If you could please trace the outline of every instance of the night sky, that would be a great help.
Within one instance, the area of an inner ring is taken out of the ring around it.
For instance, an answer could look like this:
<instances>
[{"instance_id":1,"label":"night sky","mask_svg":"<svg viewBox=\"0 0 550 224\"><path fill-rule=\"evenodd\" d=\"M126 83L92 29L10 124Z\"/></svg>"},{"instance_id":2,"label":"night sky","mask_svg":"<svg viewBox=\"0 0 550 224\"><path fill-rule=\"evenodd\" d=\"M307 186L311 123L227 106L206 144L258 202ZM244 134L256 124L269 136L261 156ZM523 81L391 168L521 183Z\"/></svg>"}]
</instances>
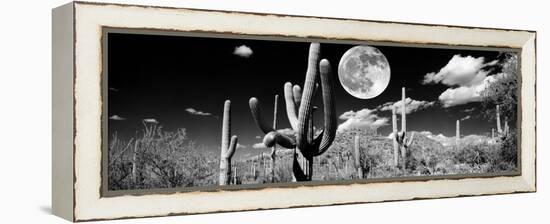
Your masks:
<instances>
[{"instance_id":1,"label":"night sky","mask_svg":"<svg viewBox=\"0 0 550 224\"><path fill-rule=\"evenodd\" d=\"M232 101L232 134L239 136L239 142L242 146L237 152L237 156L256 154L267 150L251 147L262 140L257 138L263 134L253 122L248 105L249 97L256 97L261 100L266 119L272 120L274 94L279 94L278 128L290 128L284 108L283 86L286 81L303 86L307 64L309 42L299 42L206 38L177 36L125 34L108 33L108 124L109 136L115 131L124 138L132 137L143 128L142 119L155 119L166 130L185 128L190 139L210 150L217 153L220 145L221 123L224 101L228 99ZM475 99L454 105L448 105L439 98L447 89L462 88L472 88L474 84L461 81L457 84L443 81L426 83L425 76L430 73L447 72L448 78L452 72L485 72L487 77L495 76L500 72L501 52L386 46L376 46L386 57L391 67L391 77L389 85L384 92L375 98L366 100L353 97L344 90L338 80L337 68L341 57L347 50L357 45L321 43L321 57L329 60L332 64L335 84L336 108L338 116L350 111L355 112L368 108L370 117L376 120L390 119L377 129L379 134L388 135L391 131L391 111L375 110L385 103L401 100L401 87L407 87L407 97L423 103L423 107L407 115L407 131L426 131L447 136L454 136L456 119L462 119L461 130L462 135L489 135L496 124L481 115L479 103ZM316 125L322 125L321 112L316 115ZM317 97L317 106L322 107L321 97ZM338 120L339 125L345 122L344 117ZM448 70L442 70L447 64ZM454 56L457 60L451 63Z\"/></svg>"}]
</instances>

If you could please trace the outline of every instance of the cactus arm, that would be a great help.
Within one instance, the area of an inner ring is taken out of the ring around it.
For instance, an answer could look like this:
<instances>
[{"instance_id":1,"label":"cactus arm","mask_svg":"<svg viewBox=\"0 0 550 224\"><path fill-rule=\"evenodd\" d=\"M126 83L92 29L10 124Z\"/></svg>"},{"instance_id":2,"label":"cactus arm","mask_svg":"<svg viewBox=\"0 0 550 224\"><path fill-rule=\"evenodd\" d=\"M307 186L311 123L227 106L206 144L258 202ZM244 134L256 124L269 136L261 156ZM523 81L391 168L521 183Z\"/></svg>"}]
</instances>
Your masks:
<instances>
[{"instance_id":1,"label":"cactus arm","mask_svg":"<svg viewBox=\"0 0 550 224\"><path fill-rule=\"evenodd\" d=\"M296 142L293 137L279 132L277 131L272 131L264 136L263 142L266 147L272 147L276 144L277 144L285 148L292 149L296 147Z\"/></svg>"},{"instance_id":2,"label":"cactus arm","mask_svg":"<svg viewBox=\"0 0 550 224\"><path fill-rule=\"evenodd\" d=\"M317 76L318 72L320 57L319 59L320 53L320 43L311 43L310 45L308 57L308 64L306 74L306 83L307 81L307 77L310 76ZM313 91L315 87L315 82L314 81L310 87ZM304 84L304 95L305 93L305 85L307 84ZM301 97L302 101L304 100L303 96Z\"/></svg>"},{"instance_id":3,"label":"cactus arm","mask_svg":"<svg viewBox=\"0 0 550 224\"><path fill-rule=\"evenodd\" d=\"M277 119L278 99L279 95L276 94L275 97L274 102L274 106L273 123L273 129L276 129L277 127ZM273 161L276 153L276 145L275 145L272 147L271 154L270 154Z\"/></svg>"},{"instance_id":4,"label":"cactus arm","mask_svg":"<svg viewBox=\"0 0 550 224\"><path fill-rule=\"evenodd\" d=\"M312 43L310 46L308 64L304 86L303 91L302 99L300 103L298 120L297 139L297 147L303 152L307 151L312 142L308 142L308 131L309 127L308 122L311 117L311 113L313 108L313 96L315 85L317 78L318 63L319 57L320 47L319 43Z\"/></svg>"},{"instance_id":5,"label":"cactus arm","mask_svg":"<svg viewBox=\"0 0 550 224\"><path fill-rule=\"evenodd\" d=\"M297 130L298 128L298 120L296 108L295 99L294 101L296 95L293 92L292 84L290 82L286 82L284 86L284 95L286 107L287 115L290 124L292 128L292 129Z\"/></svg>"},{"instance_id":6,"label":"cactus arm","mask_svg":"<svg viewBox=\"0 0 550 224\"><path fill-rule=\"evenodd\" d=\"M258 127L266 134L270 132L275 131L263 118L261 111L261 108L260 103L258 99L254 97L251 97L249 101L249 105L252 115L253 118Z\"/></svg>"},{"instance_id":7,"label":"cactus arm","mask_svg":"<svg viewBox=\"0 0 550 224\"><path fill-rule=\"evenodd\" d=\"M294 102L297 109L300 105L302 94L302 90L299 85L294 85L292 89L293 94L294 98Z\"/></svg>"},{"instance_id":8,"label":"cactus arm","mask_svg":"<svg viewBox=\"0 0 550 224\"><path fill-rule=\"evenodd\" d=\"M402 132L406 133L406 91L405 87L402 87L402 104L401 117L402 117L401 121L402 125L401 126Z\"/></svg>"},{"instance_id":9,"label":"cactus arm","mask_svg":"<svg viewBox=\"0 0 550 224\"><path fill-rule=\"evenodd\" d=\"M231 139L230 144L225 153L225 156L228 158L232 158L232 157L234 154L235 153L238 141L238 138L235 134Z\"/></svg>"},{"instance_id":10,"label":"cactus arm","mask_svg":"<svg viewBox=\"0 0 550 224\"><path fill-rule=\"evenodd\" d=\"M336 113L334 101L334 88L332 80L332 76L331 67L329 61L325 59L322 59L319 66L320 67L321 83L322 92L324 108L324 130L322 134L322 139L319 148L321 154L329 148L335 138L337 126Z\"/></svg>"},{"instance_id":11,"label":"cactus arm","mask_svg":"<svg viewBox=\"0 0 550 224\"><path fill-rule=\"evenodd\" d=\"M274 98L274 105L273 122L273 126L272 124L273 129L276 129L277 127L277 117L278 101L279 95L276 94Z\"/></svg>"}]
</instances>

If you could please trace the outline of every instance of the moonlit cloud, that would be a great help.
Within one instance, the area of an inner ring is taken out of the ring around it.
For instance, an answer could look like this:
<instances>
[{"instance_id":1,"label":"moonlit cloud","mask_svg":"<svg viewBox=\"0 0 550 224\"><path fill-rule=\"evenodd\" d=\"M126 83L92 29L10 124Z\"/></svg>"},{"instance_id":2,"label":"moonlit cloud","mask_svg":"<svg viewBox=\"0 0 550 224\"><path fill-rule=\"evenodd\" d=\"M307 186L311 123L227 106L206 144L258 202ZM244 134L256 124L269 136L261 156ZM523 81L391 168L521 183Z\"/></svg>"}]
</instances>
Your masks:
<instances>
[{"instance_id":1,"label":"moonlit cloud","mask_svg":"<svg viewBox=\"0 0 550 224\"><path fill-rule=\"evenodd\" d=\"M242 46L235 47L233 54L234 54L238 56L246 58L250 57L253 53L252 49L249 47L245 45L240 45Z\"/></svg>"},{"instance_id":2,"label":"moonlit cloud","mask_svg":"<svg viewBox=\"0 0 550 224\"><path fill-rule=\"evenodd\" d=\"M187 108L184 110L190 114L200 116L212 116L212 114L207 112L200 111L193 108Z\"/></svg>"},{"instance_id":3,"label":"moonlit cloud","mask_svg":"<svg viewBox=\"0 0 550 224\"><path fill-rule=\"evenodd\" d=\"M436 72L427 73L424 77L423 84L443 84L449 86L449 88L439 95L439 100L443 105L443 107L450 107L458 105L461 105L472 102L477 102L481 101L481 97L480 93L487 88L488 84L501 76L502 73L494 75L489 75L490 71L488 67L493 66L499 62L496 60L486 63L484 57L480 57L476 58L471 56L464 57L460 55L454 55L448 63L436 73Z\"/></svg>"},{"instance_id":4,"label":"moonlit cloud","mask_svg":"<svg viewBox=\"0 0 550 224\"><path fill-rule=\"evenodd\" d=\"M259 136L255 136L256 139L261 139L262 137L258 135Z\"/></svg>"},{"instance_id":5,"label":"moonlit cloud","mask_svg":"<svg viewBox=\"0 0 550 224\"><path fill-rule=\"evenodd\" d=\"M152 118L147 118L142 120L146 123L159 123L156 119Z\"/></svg>"},{"instance_id":6,"label":"moonlit cloud","mask_svg":"<svg viewBox=\"0 0 550 224\"><path fill-rule=\"evenodd\" d=\"M236 149L245 149L248 147L245 145L243 145L239 143L237 143Z\"/></svg>"},{"instance_id":7,"label":"moonlit cloud","mask_svg":"<svg viewBox=\"0 0 550 224\"><path fill-rule=\"evenodd\" d=\"M473 111L477 108L473 107L472 108L464 109L463 112L468 113L474 112Z\"/></svg>"},{"instance_id":8,"label":"moonlit cloud","mask_svg":"<svg viewBox=\"0 0 550 224\"><path fill-rule=\"evenodd\" d=\"M481 92L485 90L491 83L502 78L506 76L505 72L485 77L479 84L470 86L462 86L454 88L449 88L442 93L439 97L439 101L443 104L443 107L450 107L458 105L461 105L472 102L478 102L482 100Z\"/></svg>"},{"instance_id":9,"label":"moonlit cloud","mask_svg":"<svg viewBox=\"0 0 550 224\"><path fill-rule=\"evenodd\" d=\"M472 117L469 115L466 116L460 119L460 121L464 121L469 119Z\"/></svg>"},{"instance_id":10,"label":"moonlit cloud","mask_svg":"<svg viewBox=\"0 0 550 224\"><path fill-rule=\"evenodd\" d=\"M125 120L127 119L118 115L113 115L108 118L111 120L115 120L120 121Z\"/></svg>"},{"instance_id":11,"label":"moonlit cloud","mask_svg":"<svg viewBox=\"0 0 550 224\"><path fill-rule=\"evenodd\" d=\"M268 148L263 144L265 143L256 143L252 145L252 148L257 149L263 149Z\"/></svg>"},{"instance_id":12,"label":"moonlit cloud","mask_svg":"<svg viewBox=\"0 0 550 224\"><path fill-rule=\"evenodd\" d=\"M422 101L416 100L410 98L406 98L405 101L406 110L406 114L409 114L413 112L421 110L426 109L433 106L435 102ZM394 107L396 108L396 112L397 114L401 114L401 108L403 104L401 100L400 100L396 102L388 102L383 104L376 108L377 110L382 111L391 111L393 106Z\"/></svg>"},{"instance_id":13,"label":"moonlit cloud","mask_svg":"<svg viewBox=\"0 0 550 224\"><path fill-rule=\"evenodd\" d=\"M423 84L435 84L440 83L449 86L459 85L461 86L478 84L481 81L487 76L488 71L483 70L484 67L495 65L498 61L493 61L488 63L484 63L484 57L475 58L471 56L462 57L461 55L454 55L448 63L436 73L434 72L429 73L424 76Z\"/></svg>"},{"instance_id":14,"label":"moonlit cloud","mask_svg":"<svg viewBox=\"0 0 550 224\"><path fill-rule=\"evenodd\" d=\"M356 112L354 111L348 111L339 116L339 118L346 121L338 126L338 131L342 131L352 129L356 129L373 128L375 129L382 126L388 125L388 118L383 117L379 117L375 112L375 110L370 110L366 108Z\"/></svg>"}]
</instances>

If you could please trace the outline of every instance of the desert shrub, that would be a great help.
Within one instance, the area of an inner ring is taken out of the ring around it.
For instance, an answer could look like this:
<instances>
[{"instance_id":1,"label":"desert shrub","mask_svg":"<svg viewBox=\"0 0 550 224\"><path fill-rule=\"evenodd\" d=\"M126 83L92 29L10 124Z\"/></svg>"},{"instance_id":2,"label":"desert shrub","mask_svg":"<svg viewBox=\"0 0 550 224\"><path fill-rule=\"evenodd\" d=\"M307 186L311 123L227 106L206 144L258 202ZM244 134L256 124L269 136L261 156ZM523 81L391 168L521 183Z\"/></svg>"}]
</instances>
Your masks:
<instances>
[{"instance_id":1,"label":"desert shrub","mask_svg":"<svg viewBox=\"0 0 550 224\"><path fill-rule=\"evenodd\" d=\"M468 144L461 147L454 155L454 159L456 164L466 164L470 166L478 166L482 164L487 163L490 159L489 152L488 148L486 144Z\"/></svg>"},{"instance_id":2,"label":"desert shrub","mask_svg":"<svg viewBox=\"0 0 550 224\"><path fill-rule=\"evenodd\" d=\"M515 164L517 163L517 158L518 154L517 143L516 132L515 130L511 130L506 133L499 136L500 146L500 150L499 157L500 155L500 160L504 162Z\"/></svg>"},{"instance_id":3,"label":"desert shrub","mask_svg":"<svg viewBox=\"0 0 550 224\"><path fill-rule=\"evenodd\" d=\"M140 135L126 142L120 139L115 135L110 138L109 157L109 163L108 170L109 176L108 181L110 190L129 189L143 189L184 187L212 185L217 183L216 177L218 160L214 155L207 153L198 146L192 141L188 140L185 129L179 129L172 132L163 130L162 127L152 124L144 123L144 129Z\"/></svg>"}]
</instances>

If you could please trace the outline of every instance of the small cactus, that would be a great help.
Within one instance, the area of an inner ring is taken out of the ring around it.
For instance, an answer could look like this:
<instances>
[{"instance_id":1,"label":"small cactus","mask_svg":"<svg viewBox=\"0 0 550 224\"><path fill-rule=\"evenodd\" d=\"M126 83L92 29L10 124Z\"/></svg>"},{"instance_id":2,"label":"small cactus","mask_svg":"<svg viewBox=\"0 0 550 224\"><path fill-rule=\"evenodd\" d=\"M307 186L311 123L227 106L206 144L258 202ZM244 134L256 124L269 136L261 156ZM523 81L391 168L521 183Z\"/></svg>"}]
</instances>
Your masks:
<instances>
[{"instance_id":1,"label":"small cactus","mask_svg":"<svg viewBox=\"0 0 550 224\"><path fill-rule=\"evenodd\" d=\"M237 136L235 135L230 138L231 134L231 104L230 100L226 100L224 106L223 119L222 130L221 149L220 162L219 185L229 185L232 171L231 166L231 159L235 152L238 140Z\"/></svg>"},{"instance_id":2,"label":"small cactus","mask_svg":"<svg viewBox=\"0 0 550 224\"><path fill-rule=\"evenodd\" d=\"M456 120L456 140L455 138L456 144L455 142L457 149L460 148L460 120Z\"/></svg>"},{"instance_id":3,"label":"small cactus","mask_svg":"<svg viewBox=\"0 0 550 224\"><path fill-rule=\"evenodd\" d=\"M363 167L362 169L361 162L360 158L361 160L360 142L360 138L358 134L354 136L354 164L355 168L357 171L358 178L364 178Z\"/></svg>"},{"instance_id":4,"label":"small cactus","mask_svg":"<svg viewBox=\"0 0 550 224\"><path fill-rule=\"evenodd\" d=\"M233 168L233 183L234 185L238 185L238 175L237 166L236 166L234 167Z\"/></svg>"},{"instance_id":5,"label":"small cactus","mask_svg":"<svg viewBox=\"0 0 550 224\"><path fill-rule=\"evenodd\" d=\"M496 105L496 115L497 129L497 133L500 135L505 134L509 132L508 119L509 118L505 116L504 119L504 127L503 129L501 125L500 114L500 105Z\"/></svg>"},{"instance_id":6,"label":"small cactus","mask_svg":"<svg viewBox=\"0 0 550 224\"><path fill-rule=\"evenodd\" d=\"M496 105L496 115L497 129L497 133L501 134L502 132L500 117L500 106L498 105Z\"/></svg>"},{"instance_id":7,"label":"small cactus","mask_svg":"<svg viewBox=\"0 0 550 224\"><path fill-rule=\"evenodd\" d=\"M399 154L401 154L401 162L402 162L401 166L404 170L406 168L407 156L407 150L413 142L414 136L414 131L409 138L406 135L406 100L405 87L402 88L401 123L401 130L399 133L397 130L397 121L396 108L392 106L392 115L393 135L394 157L394 162L395 166L399 166Z\"/></svg>"},{"instance_id":8,"label":"small cactus","mask_svg":"<svg viewBox=\"0 0 550 224\"><path fill-rule=\"evenodd\" d=\"M276 154L277 146L275 145L273 145L270 155L271 161L270 178L269 178L272 183L276 182L275 181L275 170L276 158ZM279 95L275 95L274 104L273 126L273 129L277 130L277 121L278 103L278 99Z\"/></svg>"},{"instance_id":9,"label":"small cactus","mask_svg":"<svg viewBox=\"0 0 550 224\"><path fill-rule=\"evenodd\" d=\"M263 120L258 98L251 98L249 103L253 118L259 127L265 134L263 142L267 147L271 147L277 144L283 147L295 150L293 162L293 172L295 181L309 181L312 179L313 157L321 155L328 149L335 137L337 124L334 102L334 92L330 63L325 59L319 61L320 47L320 43L311 43L309 51L308 65L303 93L298 85L293 85L287 81L284 86L284 91L287 115L288 119L294 133L286 133L281 130L276 130ZM315 136L312 118L314 108L313 103L318 76L320 76L324 108L324 121L325 125L323 130L319 135ZM298 161L298 157L305 157L305 165Z\"/></svg>"},{"instance_id":10,"label":"small cactus","mask_svg":"<svg viewBox=\"0 0 550 224\"><path fill-rule=\"evenodd\" d=\"M138 184L137 171L137 157L138 149L140 142L140 140L136 140L134 146L132 160L132 173L131 171L132 179L133 183L136 185Z\"/></svg>"}]
</instances>

